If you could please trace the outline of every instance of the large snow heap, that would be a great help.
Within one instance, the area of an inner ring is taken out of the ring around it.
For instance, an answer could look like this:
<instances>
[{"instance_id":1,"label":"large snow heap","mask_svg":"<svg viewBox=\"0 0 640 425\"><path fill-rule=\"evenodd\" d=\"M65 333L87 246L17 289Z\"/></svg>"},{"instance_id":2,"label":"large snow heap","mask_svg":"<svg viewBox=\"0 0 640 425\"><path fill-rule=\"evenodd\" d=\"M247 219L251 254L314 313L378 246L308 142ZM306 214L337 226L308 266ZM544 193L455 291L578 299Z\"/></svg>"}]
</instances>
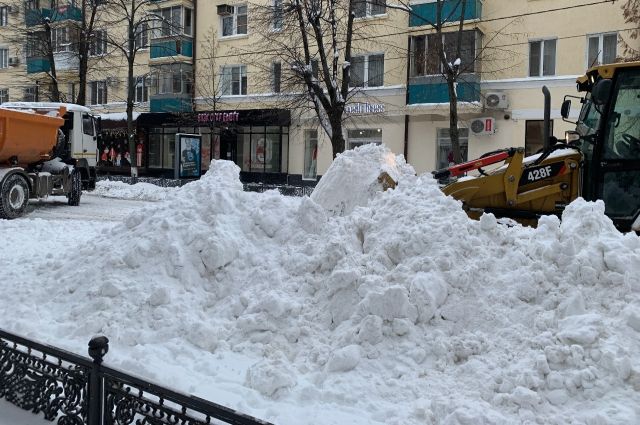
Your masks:
<instances>
[{"instance_id":1,"label":"large snow heap","mask_svg":"<svg viewBox=\"0 0 640 425\"><path fill-rule=\"evenodd\" d=\"M312 198L289 198L272 191L261 194L242 192L238 168L230 162L216 160L202 180L188 184L162 204L149 206L75 251L86 255L51 257L41 269L46 278L32 291L36 308L31 317L15 318L12 327L27 328L34 319L33 332L53 343L66 338L70 349L81 352L92 335L102 333L112 340L107 363L214 400L225 400L233 407L280 424L584 424L640 424L640 241L635 234L620 234L604 214L604 204L577 200L566 209L561 222L555 217L542 218L537 229L501 225L491 214L478 221L469 220L456 200L444 196L430 175L415 176L401 157L393 158L385 147L367 147L343 154L324 176ZM394 190L369 190L372 179L390 157L395 165L388 168L400 182Z\"/></svg>"}]
</instances>

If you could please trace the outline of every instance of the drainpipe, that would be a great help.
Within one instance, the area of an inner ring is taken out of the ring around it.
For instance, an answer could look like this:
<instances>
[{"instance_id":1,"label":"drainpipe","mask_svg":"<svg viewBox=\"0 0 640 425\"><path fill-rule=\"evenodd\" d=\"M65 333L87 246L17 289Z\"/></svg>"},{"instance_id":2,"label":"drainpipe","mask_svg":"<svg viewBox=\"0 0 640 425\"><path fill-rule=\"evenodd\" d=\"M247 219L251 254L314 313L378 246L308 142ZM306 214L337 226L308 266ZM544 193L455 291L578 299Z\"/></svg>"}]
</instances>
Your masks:
<instances>
[{"instance_id":1,"label":"drainpipe","mask_svg":"<svg viewBox=\"0 0 640 425\"><path fill-rule=\"evenodd\" d=\"M543 136L543 145L544 151L548 150L550 146L550 127L551 125L550 120L551 98L550 92L547 86L543 86L542 90L544 97L544 113Z\"/></svg>"},{"instance_id":2,"label":"drainpipe","mask_svg":"<svg viewBox=\"0 0 640 425\"><path fill-rule=\"evenodd\" d=\"M409 36L407 44L408 46L407 52L409 53L407 57L407 70L406 74L405 97L405 111L409 102L409 86L410 70L411 40L411 36ZM408 150L409 124L410 118L409 114L405 112L404 133L404 142L403 153L406 161L408 162Z\"/></svg>"},{"instance_id":3,"label":"drainpipe","mask_svg":"<svg viewBox=\"0 0 640 425\"><path fill-rule=\"evenodd\" d=\"M198 0L193 0L193 10L192 17L193 21L192 30L192 94L192 111L195 112L196 110L196 100L195 96L196 90L195 88L196 84L196 69L197 63L196 59L197 55L197 18Z\"/></svg>"}]
</instances>

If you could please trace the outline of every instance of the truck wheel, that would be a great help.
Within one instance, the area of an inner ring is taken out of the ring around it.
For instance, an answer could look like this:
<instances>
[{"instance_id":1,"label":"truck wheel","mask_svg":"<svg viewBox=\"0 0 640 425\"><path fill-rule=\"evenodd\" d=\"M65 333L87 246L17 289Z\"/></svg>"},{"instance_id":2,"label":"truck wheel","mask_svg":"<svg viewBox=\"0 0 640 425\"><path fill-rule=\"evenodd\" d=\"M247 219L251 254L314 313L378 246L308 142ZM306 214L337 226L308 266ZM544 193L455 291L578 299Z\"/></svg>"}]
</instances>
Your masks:
<instances>
[{"instance_id":1,"label":"truck wheel","mask_svg":"<svg viewBox=\"0 0 640 425\"><path fill-rule=\"evenodd\" d=\"M80 171L76 169L72 172L71 177L71 189L68 195L67 194L68 200L68 205L73 206L77 206L80 204L80 200L82 192L82 184Z\"/></svg>"},{"instance_id":2,"label":"truck wheel","mask_svg":"<svg viewBox=\"0 0 640 425\"><path fill-rule=\"evenodd\" d=\"M24 177L18 174L12 174L4 180L0 186L0 218L11 219L21 216L24 212L28 203L29 195L29 187L27 182Z\"/></svg>"}]
</instances>

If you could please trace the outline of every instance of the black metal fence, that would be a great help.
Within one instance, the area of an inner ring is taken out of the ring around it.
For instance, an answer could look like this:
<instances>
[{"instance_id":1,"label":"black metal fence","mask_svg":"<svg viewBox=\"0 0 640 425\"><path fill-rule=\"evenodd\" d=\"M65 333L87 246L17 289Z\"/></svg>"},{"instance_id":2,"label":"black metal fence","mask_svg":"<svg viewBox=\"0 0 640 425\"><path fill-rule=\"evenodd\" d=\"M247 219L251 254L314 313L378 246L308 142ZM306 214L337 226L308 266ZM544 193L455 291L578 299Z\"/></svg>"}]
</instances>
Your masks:
<instances>
[{"instance_id":1,"label":"black metal fence","mask_svg":"<svg viewBox=\"0 0 640 425\"><path fill-rule=\"evenodd\" d=\"M244 191L259 192L264 192L268 190L278 190L283 196L310 196L315 186L305 186L283 185L272 184L250 183L243 183ZM136 177L113 175L107 176L98 176L98 181L102 180L119 181L129 184L133 184L141 182L153 184L162 187L179 187L191 181L192 180L186 180L163 178L141 177Z\"/></svg>"},{"instance_id":2,"label":"black metal fence","mask_svg":"<svg viewBox=\"0 0 640 425\"><path fill-rule=\"evenodd\" d=\"M108 339L103 336L93 338L89 343L88 352L92 360L0 330L0 396L13 404L36 414L43 414L46 420L57 421L57 425L176 425L234 424L239 425L273 425L266 422L203 399L179 393L111 368L102 365L103 358L108 350Z\"/></svg>"}]
</instances>

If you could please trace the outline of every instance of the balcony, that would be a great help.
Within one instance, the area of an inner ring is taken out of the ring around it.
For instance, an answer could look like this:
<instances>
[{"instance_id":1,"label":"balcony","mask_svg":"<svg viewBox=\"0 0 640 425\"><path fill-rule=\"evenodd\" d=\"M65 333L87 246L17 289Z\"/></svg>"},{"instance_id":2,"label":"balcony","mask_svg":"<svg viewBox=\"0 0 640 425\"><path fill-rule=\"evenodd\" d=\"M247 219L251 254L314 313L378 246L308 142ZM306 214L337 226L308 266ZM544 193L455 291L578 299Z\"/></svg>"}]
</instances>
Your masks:
<instances>
[{"instance_id":1,"label":"balcony","mask_svg":"<svg viewBox=\"0 0 640 425\"><path fill-rule=\"evenodd\" d=\"M150 99L150 112L192 112L192 99L190 95L186 94L168 94L164 95L153 95Z\"/></svg>"},{"instance_id":2,"label":"balcony","mask_svg":"<svg viewBox=\"0 0 640 425\"><path fill-rule=\"evenodd\" d=\"M423 76L421 77L414 77L410 79L409 86L409 97L408 104L430 104L449 103L448 85L442 76ZM480 87L479 76L476 74L463 74L457 88L458 100L462 102L480 102Z\"/></svg>"},{"instance_id":3,"label":"balcony","mask_svg":"<svg viewBox=\"0 0 640 425\"><path fill-rule=\"evenodd\" d=\"M27 69L27 73L30 74L35 73L46 72L50 71L50 63L48 59L40 57L31 57L26 59Z\"/></svg>"},{"instance_id":4,"label":"balcony","mask_svg":"<svg viewBox=\"0 0 640 425\"><path fill-rule=\"evenodd\" d=\"M150 51L150 58L153 59L164 58L178 56L192 57L193 53L193 42L191 38L185 37L175 37L170 39L164 38L151 40Z\"/></svg>"},{"instance_id":5,"label":"balcony","mask_svg":"<svg viewBox=\"0 0 640 425\"><path fill-rule=\"evenodd\" d=\"M413 12L410 16L409 21L409 26L414 27L426 25L430 22L436 22L437 18L437 7L435 2L427 3L415 4L411 6ZM443 4L442 15L443 19L450 16L447 22L459 22L461 13L460 2L456 0L446 0ZM472 20L481 18L482 8L482 0L469 0L467 3L464 16L464 20Z\"/></svg>"},{"instance_id":6,"label":"balcony","mask_svg":"<svg viewBox=\"0 0 640 425\"><path fill-rule=\"evenodd\" d=\"M67 5L52 9L41 8L37 9L30 9L25 11L25 23L27 27L37 26L43 24L45 18L49 18L51 22L60 22L66 20L82 21L82 13L80 9L73 6Z\"/></svg>"}]
</instances>

